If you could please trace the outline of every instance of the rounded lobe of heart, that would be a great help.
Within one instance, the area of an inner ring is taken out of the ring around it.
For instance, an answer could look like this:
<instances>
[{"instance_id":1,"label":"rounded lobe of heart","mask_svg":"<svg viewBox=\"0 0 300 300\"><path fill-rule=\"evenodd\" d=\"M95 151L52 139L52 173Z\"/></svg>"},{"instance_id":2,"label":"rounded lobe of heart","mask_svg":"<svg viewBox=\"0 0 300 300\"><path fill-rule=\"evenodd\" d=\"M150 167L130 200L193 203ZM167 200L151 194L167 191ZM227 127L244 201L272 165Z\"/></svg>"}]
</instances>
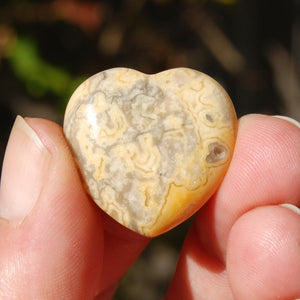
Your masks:
<instances>
[{"instance_id":1,"label":"rounded lobe of heart","mask_svg":"<svg viewBox=\"0 0 300 300\"><path fill-rule=\"evenodd\" d=\"M237 119L231 100L223 88L211 77L195 70L184 68L177 68L150 75L126 68L114 68L96 74L81 84L71 97L66 110L64 124L64 131L80 170L87 190L95 202L107 213L121 224L143 235L153 237L167 231L188 218L194 213L209 199L223 179L231 160L237 131Z\"/></svg>"}]
</instances>

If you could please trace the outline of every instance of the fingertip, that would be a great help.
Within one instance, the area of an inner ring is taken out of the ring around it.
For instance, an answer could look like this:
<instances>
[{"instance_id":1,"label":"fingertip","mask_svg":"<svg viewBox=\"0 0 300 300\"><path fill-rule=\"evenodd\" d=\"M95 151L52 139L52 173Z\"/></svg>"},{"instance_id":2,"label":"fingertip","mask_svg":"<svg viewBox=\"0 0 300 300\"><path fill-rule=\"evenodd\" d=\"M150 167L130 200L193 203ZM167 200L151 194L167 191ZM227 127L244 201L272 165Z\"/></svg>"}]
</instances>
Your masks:
<instances>
[{"instance_id":1,"label":"fingertip","mask_svg":"<svg viewBox=\"0 0 300 300\"><path fill-rule=\"evenodd\" d=\"M286 121L294 125L299 128L300 128L300 123L296 120L290 117L279 115L276 115L272 116Z\"/></svg>"},{"instance_id":2,"label":"fingertip","mask_svg":"<svg viewBox=\"0 0 300 300\"><path fill-rule=\"evenodd\" d=\"M214 219L213 228L219 247L223 252L227 245L228 234L233 224L241 215L255 207L269 205L276 205L282 203L290 203L297 206L300 206L300 167L300 148L299 129L291 123L271 116L252 114L242 117L239 121L239 128L234 153L231 163L222 183L213 198L214 202L209 202L207 206L210 216Z\"/></svg>"},{"instance_id":3,"label":"fingertip","mask_svg":"<svg viewBox=\"0 0 300 300\"><path fill-rule=\"evenodd\" d=\"M233 189L238 194L244 193L246 189L248 196L245 203L250 202L256 206L263 205L284 203L288 202L298 206L300 197L300 167L300 133L299 128L290 122L272 116L251 114L240 118L240 123L235 154L228 172ZM253 207L245 207L247 210Z\"/></svg>"},{"instance_id":4,"label":"fingertip","mask_svg":"<svg viewBox=\"0 0 300 300\"><path fill-rule=\"evenodd\" d=\"M68 157L69 155L71 153L64 135L62 127L58 124L52 121L44 119L38 118L30 118L26 117L25 120L29 125L33 129L50 152L54 154L58 151L64 150L62 154L67 154Z\"/></svg>"},{"instance_id":5,"label":"fingertip","mask_svg":"<svg viewBox=\"0 0 300 300\"><path fill-rule=\"evenodd\" d=\"M254 209L245 214L236 221L230 233L228 241L227 260L228 277L235 297L239 299L294 299L300 296L300 288L299 284L300 276L300 263L299 259L300 243L300 237L299 216L293 212L279 206L266 206Z\"/></svg>"},{"instance_id":6,"label":"fingertip","mask_svg":"<svg viewBox=\"0 0 300 300\"><path fill-rule=\"evenodd\" d=\"M300 216L300 209L294 205L287 203L283 203L285 204L281 204L280 206L290 210L291 211L295 213Z\"/></svg>"},{"instance_id":7,"label":"fingertip","mask_svg":"<svg viewBox=\"0 0 300 300\"><path fill-rule=\"evenodd\" d=\"M39 195L47 177L50 163L52 158L51 154L35 132L22 117L17 116L11 132L5 154L2 171L0 193L0 217L7 219L10 223L19 224L24 220L33 208L38 200Z\"/></svg>"},{"instance_id":8,"label":"fingertip","mask_svg":"<svg viewBox=\"0 0 300 300\"><path fill-rule=\"evenodd\" d=\"M34 205L22 220L18 226L11 226L11 222L1 222L0 283L0 295L11 295L11 298L42 299L46 298L75 299L83 299L92 298L98 291L101 273L103 252L103 232L101 214L95 210L85 192L75 165L60 127L50 121L39 119L24 119L17 121L17 127L22 134L17 136L17 140L23 140L22 145L13 144L13 152L24 152L20 157L20 164L24 167L21 171L17 166L11 166L13 176L17 175L18 179L15 186L11 186L8 193L0 195L6 199L22 203L26 195L35 191L36 200ZM51 156L46 173L36 160L40 148ZM16 187L18 192L9 197ZM34 289L28 282L35 282ZM33 147L37 151L28 151ZM57 290L58 281L61 288Z\"/></svg>"}]
</instances>

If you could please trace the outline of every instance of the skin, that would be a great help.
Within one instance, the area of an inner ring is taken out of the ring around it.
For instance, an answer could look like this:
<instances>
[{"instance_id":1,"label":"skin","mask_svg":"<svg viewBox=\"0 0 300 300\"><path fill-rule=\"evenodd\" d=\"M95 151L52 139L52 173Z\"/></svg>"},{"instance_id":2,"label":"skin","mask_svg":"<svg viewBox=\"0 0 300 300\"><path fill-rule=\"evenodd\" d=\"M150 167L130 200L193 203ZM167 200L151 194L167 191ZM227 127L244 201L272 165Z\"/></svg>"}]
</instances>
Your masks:
<instances>
[{"instance_id":1,"label":"skin","mask_svg":"<svg viewBox=\"0 0 300 300\"><path fill-rule=\"evenodd\" d=\"M170 284L166 299L293 299L300 298L300 259L300 215L280 204L287 203L300 207L300 130L297 126L279 118L261 115L247 115L240 119L235 152L229 169L219 189L208 203L198 212L185 241L174 277ZM143 237L121 226L105 214L90 200L85 192L60 126L49 121L40 119L26 119L51 154L51 163L37 201L26 217L21 223L0 219L0 299L111 299L119 280L149 242L148 238ZM1 185L0 203L8 193L6 185ZM5 167L2 172L11 172L10 178L13 182L16 173ZM24 194L28 192L23 185L15 183ZM12 162L6 165L17 170L17 166ZM32 179L29 175L24 182L31 184ZM39 168L39 164L32 164L32 168Z\"/></svg>"}]
</instances>

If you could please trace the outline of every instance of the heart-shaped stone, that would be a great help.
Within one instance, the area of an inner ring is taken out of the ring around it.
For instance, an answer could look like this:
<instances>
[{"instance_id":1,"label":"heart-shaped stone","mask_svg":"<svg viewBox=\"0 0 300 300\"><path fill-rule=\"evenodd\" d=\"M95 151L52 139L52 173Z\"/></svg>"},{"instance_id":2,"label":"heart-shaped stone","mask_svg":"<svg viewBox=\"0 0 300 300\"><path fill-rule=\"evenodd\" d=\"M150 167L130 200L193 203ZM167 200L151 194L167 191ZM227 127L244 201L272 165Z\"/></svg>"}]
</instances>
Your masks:
<instances>
[{"instance_id":1,"label":"heart-shaped stone","mask_svg":"<svg viewBox=\"0 0 300 300\"><path fill-rule=\"evenodd\" d=\"M156 236L172 228L185 220L198 210L213 194L221 182L229 165L234 148L237 126L235 110L228 95L220 85L210 77L200 72L185 68L172 69L152 75L147 75L131 69L123 68L114 68L94 75L79 86L70 99L65 114L64 131L76 159L88 192L96 203L109 215L123 225L143 235Z\"/></svg>"}]
</instances>

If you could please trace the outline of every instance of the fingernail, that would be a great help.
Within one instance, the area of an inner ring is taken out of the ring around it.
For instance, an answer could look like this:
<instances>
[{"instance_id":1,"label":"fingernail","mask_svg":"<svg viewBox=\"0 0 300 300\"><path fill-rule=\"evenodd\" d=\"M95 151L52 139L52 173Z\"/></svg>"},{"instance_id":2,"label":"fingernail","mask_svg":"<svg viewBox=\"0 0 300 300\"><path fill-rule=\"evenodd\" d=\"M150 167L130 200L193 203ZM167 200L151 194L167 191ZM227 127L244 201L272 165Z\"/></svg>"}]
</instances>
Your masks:
<instances>
[{"instance_id":1,"label":"fingernail","mask_svg":"<svg viewBox=\"0 0 300 300\"><path fill-rule=\"evenodd\" d=\"M51 158L51 154L44 145L37 134L26 122L22 117L18 116L15 121L10 136L7 146L4 159L2 171L0 191L0 217L10 221L21 223L31 211L38 199L45 181L47 177L49 164Z\"/></svg>"},{"instance_id":2,"label":"fingernail","mask_svg":"<svg viewBox=\"0 0 300 300\"><path fill-rule=\"evenodd\" d=\"M275 115L273 116L287 121L295 125L299 128L300 128L300 123L296 120L292 118L285 116L277 115Z\"/></svg>"},{"instance_id":3,"label":"fingernail","mask_svg":"<svg viewBox=\"0 0 300 300\"><path fill-rule=\"evenodd\" d=\"M285 203L286 204L280 204L280 206L284 207L291 210L292 211L296 213L300 216L300 209L294 205Z\"/></svg>"}]
</instances>

